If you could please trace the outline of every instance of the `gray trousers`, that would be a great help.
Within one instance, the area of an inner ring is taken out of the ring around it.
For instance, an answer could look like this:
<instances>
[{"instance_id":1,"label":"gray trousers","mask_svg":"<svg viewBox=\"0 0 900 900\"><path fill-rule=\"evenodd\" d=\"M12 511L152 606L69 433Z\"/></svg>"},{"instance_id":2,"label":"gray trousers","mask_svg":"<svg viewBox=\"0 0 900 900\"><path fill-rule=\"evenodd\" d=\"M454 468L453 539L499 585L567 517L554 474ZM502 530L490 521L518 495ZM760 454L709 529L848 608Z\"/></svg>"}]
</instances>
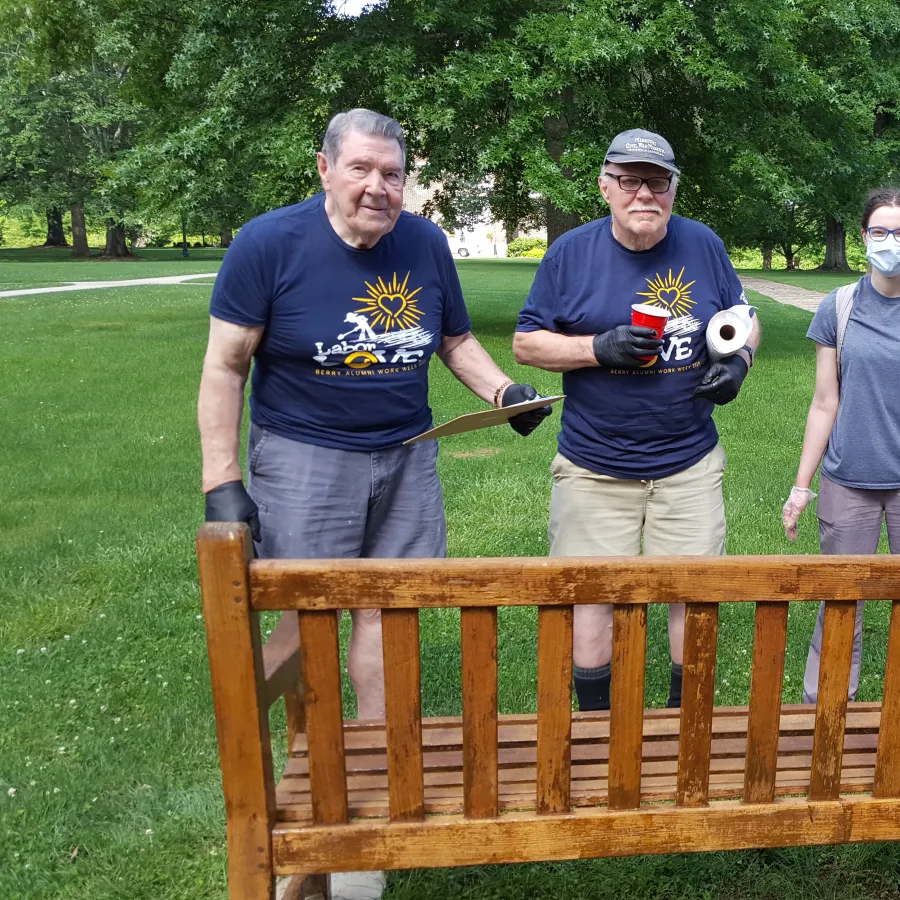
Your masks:
<instances>
[{"instance_id":1,"label":"gray trousers","mask_svg":"<svg viewBox=\"0 0 900 900\"><path fill-rule=\"evenodd\" d=\"M251 425L248 444L248 492L258 506L262 539L255 547L260 558L425 558L446 556L446 529L442 492L436 468L437 440L369 452L334 449L288 439L256 425Z\"/></svg>"},{"instance_id":2,"label":"gray trousers","mask_svg":"<svg viewBox=\"0 0 900 900\"><path fill-rule=\"evenodd\" d=\"M822 554L874 554L877 550L883 519L886 523L891 554L900 553L900 490L874 490L847 488L836 484L823 475L820 480L820 490L817 507L820 533L820 549ZM815 628L810 645L804 677L803 703L815 703L817 699L824 617L824 602L819 609ZM858 691L862 651L863 602L858 602L856 614L849 691L849 699L854 700Z\"/></svg>"}]
</instances>

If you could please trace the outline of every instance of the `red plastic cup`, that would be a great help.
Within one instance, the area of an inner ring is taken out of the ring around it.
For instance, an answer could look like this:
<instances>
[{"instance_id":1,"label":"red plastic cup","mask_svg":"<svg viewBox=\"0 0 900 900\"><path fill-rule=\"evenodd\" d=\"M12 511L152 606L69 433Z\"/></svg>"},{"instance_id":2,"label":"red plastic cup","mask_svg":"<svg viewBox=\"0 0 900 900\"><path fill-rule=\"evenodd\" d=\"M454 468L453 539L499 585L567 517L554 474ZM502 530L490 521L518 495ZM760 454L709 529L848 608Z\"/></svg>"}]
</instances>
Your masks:
<instances>
[{"instance_id":1,"label":"red plastic cup","mask_svg":"<svg viewBox=\"0 0 900 900\"><path fill-rule=\"evenodd\" d=\"M654 329L658 338L662 338L671 313L667 310L647 304L633 304L632 309L632 325L647 327ZM654 356L639 357L639 359L648 361L654 359Z\"/></svg>"}]
</instances>

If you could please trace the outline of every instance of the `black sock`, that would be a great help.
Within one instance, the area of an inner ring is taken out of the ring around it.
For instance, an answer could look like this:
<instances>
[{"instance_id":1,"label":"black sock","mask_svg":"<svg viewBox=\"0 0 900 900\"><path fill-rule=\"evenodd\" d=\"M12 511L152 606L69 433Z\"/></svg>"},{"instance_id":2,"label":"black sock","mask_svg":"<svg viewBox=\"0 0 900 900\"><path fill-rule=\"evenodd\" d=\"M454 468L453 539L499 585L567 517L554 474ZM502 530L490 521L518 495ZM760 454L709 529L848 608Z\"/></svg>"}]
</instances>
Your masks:
<instances>
[{"instance_id":1,"label":"black sock","mask_svg":"<svg viewBox=\"0 0 900 900\"><path fill-rule=\"evenodd\" d=\"M673 663L671 669L671 676L669 697L666 704L667 708L681 708L683 669L682 665Z\"/></svg>"},{"instance_id":2,"label":"black sock","mask_svg":"<svg viewBox=\"0 0 900 900\"><path fill-rule=\"evenodd\" d=\"M606 665L593 668L584 668L574 665L574 682L579 711L601 710L610 710L611 664Z\"/></svg>"}]
</instances>

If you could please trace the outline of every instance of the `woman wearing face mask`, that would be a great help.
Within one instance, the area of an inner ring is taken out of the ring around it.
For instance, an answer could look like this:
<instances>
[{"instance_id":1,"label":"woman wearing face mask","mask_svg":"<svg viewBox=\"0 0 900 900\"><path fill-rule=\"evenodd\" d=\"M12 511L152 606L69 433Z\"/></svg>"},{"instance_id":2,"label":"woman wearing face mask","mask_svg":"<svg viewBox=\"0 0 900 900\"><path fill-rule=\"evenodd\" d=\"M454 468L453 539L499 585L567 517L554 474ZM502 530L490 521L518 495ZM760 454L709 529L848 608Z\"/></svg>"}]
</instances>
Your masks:
<instances>
[{"instance_id":1,"label":"woman wearing face mask","mask_svg":"<svg viewBox=\"0 0 900 900\"><path fill-rule=\"evenodd\" d=\"M794 487L783 509L783 524L789 540L796 540L799 516L814 495L809 486L821 461L822 467L817 508L822 554L870 554L876 552L883 518L886 522L891 553L900 553L900 392L896 389L900 381L900 188L874 190L868 198L862 218L862 231L870 271L856 284L846 328L838 328L838 310L843 306L835 290L822 300L806 336L816 342L816 381ZM824 610L822 603L811 642L804 679L803 702L814 703L817 697ZM857 606L849 695L852 701L858 689L862 643L862 602Z\"/></svg>"}]
</instances>

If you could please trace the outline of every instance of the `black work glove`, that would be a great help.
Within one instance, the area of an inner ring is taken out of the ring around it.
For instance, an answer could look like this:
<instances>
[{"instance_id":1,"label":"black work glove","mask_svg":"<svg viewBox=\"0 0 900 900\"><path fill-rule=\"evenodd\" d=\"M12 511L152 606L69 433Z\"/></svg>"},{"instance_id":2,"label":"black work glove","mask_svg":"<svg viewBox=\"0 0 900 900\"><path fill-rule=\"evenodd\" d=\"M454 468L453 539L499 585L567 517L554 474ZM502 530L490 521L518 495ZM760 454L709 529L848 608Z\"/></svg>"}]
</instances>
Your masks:
<instances>
[{"instance_id":1,"label":"black work glove","mask_svg":"<svg viewBox=\"0 0 900 900\"><path fill-rule=\"evenodd\" d=\"M206 493L205 521L245 522L249 525L254 541L259 542L261 537L258 508L245 489L243 484L239 479L219 485Z\"/></svg>"},{"instance_id":2,"label":"black work glove","mask_svg":"<svg viewBox=\"0 0 900 900\"><path fill-rule=\"evenodd\" d=\"M509 418L509 425L520 435L527 436L539 426L543 419L550 415L552 411L550 405L531 410ZM538 399L538 393L532 386L523 384L511 384L503 392L501 406L505 407L526 401Z\"/></svg>"},{"instance_id":3,"label":"black work glove","mask_svg":"<svg viewBox=\"0 0 900 900\"><path fill-rule=\"evenodd\" d=\"M693 391L694 396L709 400L715 404L722 405L729 403L737 397L743 381L747 374L748 368L746 361L740 355L732 355L713 362L705 374L700 384Z\"/></svg>"},{"instance_id":4,"label":"black work glove","mask_svg":"<svg viewBox=\"0 0 900 900\"><path fill-rule=\"evenodd\" d=\"M612 368L638 368L648 361L639 358L657 356L662 350L663 342L653 329L645 326L621 325L609 331L596 335L593 340L593 350L595 357L600 364Z\"/></svg>"}]
</instances>

